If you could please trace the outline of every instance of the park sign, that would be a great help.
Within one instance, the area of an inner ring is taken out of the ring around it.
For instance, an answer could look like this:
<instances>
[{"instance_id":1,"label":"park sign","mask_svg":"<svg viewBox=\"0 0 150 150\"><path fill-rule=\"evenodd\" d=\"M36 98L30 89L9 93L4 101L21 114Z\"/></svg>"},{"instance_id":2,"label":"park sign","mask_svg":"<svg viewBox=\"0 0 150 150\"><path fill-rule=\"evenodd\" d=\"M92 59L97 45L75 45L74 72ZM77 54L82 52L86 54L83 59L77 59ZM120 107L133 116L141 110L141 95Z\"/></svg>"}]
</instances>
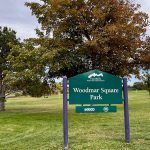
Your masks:
<instances>
[{"instance_id":1,"label":"park sign","mask_svg":"<svg viewBox=\"0 0 150 150\"><path fill-rule=\"evenodd\" d=\"M123 102L124 108L124 116L125 138L125 142L128 143L130 142L130 131L129 120L128 99L128 95L127 78L120 78L111 74L97 70L91 70L91 71L71 77L68 80L66 76L63 77L63 130L64 146L64 150L68 150L68 100L70 105L71 104L82 104L81 106L76 106L76 112L79 113L95 113L100 112L104 113L111 112L116 112L118 107L110 105L113 104L122 104ZM96 105L96 106L93 104L106 104L104 105ZM68 94L68 88L69 89L69 96ZM88 104L86 105L82 105L84 104Z\"/></svg>"},{"instance_id":2,"label":"park sign","mask_svg":"<svg viewBox=\"0 0 150 150\"><path fill-rule=\"evenodd\" d=\"M88 72L74 76L70 78L69 79L69 104L122 104L123 100L122 95L122 79L118 77L108 73L97 70L93 70Z\"/></svg>"}]
</instances>

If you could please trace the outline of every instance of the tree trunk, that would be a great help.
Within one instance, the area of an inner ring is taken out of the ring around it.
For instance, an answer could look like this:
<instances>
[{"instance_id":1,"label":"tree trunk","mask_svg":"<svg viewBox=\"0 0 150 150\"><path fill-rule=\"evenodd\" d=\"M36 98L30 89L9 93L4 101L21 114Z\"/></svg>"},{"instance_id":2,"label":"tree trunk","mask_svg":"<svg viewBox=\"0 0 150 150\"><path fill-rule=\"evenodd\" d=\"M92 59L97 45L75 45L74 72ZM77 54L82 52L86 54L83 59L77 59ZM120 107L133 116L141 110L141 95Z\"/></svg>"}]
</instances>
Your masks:
<instances>
[{"instance_id":1,"label":"tree trunk","mask_svg":"<svg viewBox=\"0 0 150 150\"><path fill-rule=\"evenodd\" d=\"M5 102L4 101L0 101L0 111L5 111Z\"/></svg>"},{"instance_id":2,"label":"tree trunk","mask_svg":"<svg viewBox=\"0 0 150 150\"><path fill-rule=\"evenodd\" d=\"M0 111L5 111L5 88L3 83L3 79L2 72L0 72Z\"/></svg>"}]
</instances>

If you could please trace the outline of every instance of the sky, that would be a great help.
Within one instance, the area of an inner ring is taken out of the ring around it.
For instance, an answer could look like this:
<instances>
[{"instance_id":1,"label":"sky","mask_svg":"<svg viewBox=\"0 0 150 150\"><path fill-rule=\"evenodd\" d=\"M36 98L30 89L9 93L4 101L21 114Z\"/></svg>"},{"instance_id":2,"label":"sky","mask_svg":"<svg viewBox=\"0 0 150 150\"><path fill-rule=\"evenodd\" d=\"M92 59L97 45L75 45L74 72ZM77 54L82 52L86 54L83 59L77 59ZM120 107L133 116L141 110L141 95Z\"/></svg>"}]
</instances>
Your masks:
<instances>
[{"instance_id":1,"label":"sky","mask_svg":"<svg viewBox=\"0 0 150 150\"><path fill-rule=\"evenodd\" d=\"M0 26L7 26L13 29L17 32L17 37L23 39L31 37L36 37L35 31L34 29L38 27L39 27L39 25L35 17L33 16L32 15L30 9L25 6L24 3L28 1L29 2L32 0L0 0ZM37 1L39 0L35 0L33 1Z\"/></svg>"},{"instance_id":2,"label":"sky","mask_svg":"<svg viewBox=\"0 0 150 150\"><path fill-rule=\"evenodd\" d=\"M0 0L0 26L7 26L11 28L17 32L17 37L21 39L29 38L32 37L36 37L35 30L35 28L41 27L40 26L34 16L32 16L31 10L25 6L24 5L25 2L29 2L33 1L37 2L40 0ZM150 15L150 0L131 0L135 3L141 4L141 10L145 12ZM133 76L129 83L131 85L138 80ZM150 35L150 26L147 31L147 34Z\"/></svg>"}]
</instances>

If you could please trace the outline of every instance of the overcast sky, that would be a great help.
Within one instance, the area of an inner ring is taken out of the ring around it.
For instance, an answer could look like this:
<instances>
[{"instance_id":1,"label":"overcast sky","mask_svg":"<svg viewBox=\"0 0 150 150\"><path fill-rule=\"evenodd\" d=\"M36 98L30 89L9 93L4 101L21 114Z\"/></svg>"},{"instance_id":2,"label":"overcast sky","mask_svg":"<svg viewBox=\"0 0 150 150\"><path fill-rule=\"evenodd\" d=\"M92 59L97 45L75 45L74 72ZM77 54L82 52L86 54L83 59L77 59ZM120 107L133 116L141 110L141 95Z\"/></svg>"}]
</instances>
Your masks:
<instances>
[{"instance_id":1,"label":"overcast sky","mask_svg":"<svg viewBox=\"0 0 150 150\"><path fill-rule=\"evenodd\" d=\"M31 13L30 9L25 6L24 3L32 0L0 0L0 26L6 26L10 27L16 31L17 32L17 36L21 38L22 39L30 37L36 37L34 29L38 27L39 26L37 21L35 17L31 15ZM37 1L39 0L35 0L33 1Z\"/></svg>"},{"instance_id":2,"label":"overcast sky","mask_svg":"<svg viewBox=\"0 0 150 150\"><path fill-rule=\"evenodd\" d=\"M6 26L10 27L16 31L17 33L17 37L21 38L22 39L32 37L36 37L35 31L34 29L38 27L39 27L39 25L35 17L31 15L31 10L25 6L24 5L25 2L37 1L38 2L40 0L0 0L0 26ZM150 15L150 0L132 0L136 3L141 4L141 10L145 12ZM148 31L147 34L150 35L150 27L148 27ZM137 80L133 78L131 83L132 83Z\"/></svg>"}]
</instances>

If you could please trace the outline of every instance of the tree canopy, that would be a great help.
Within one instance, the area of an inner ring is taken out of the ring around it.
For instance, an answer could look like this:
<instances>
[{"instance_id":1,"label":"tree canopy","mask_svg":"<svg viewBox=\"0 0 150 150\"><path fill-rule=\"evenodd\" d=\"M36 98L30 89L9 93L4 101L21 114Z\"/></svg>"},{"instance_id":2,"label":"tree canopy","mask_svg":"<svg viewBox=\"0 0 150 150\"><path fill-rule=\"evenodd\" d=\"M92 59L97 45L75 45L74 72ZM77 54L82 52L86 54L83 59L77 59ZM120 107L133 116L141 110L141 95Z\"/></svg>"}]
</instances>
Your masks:
<instances>
[{"instance_id":1,"label":"tree canopy","mask_svg":"<svg viewBox=\"0 0 150 150\"><path fill-rule=\"evenodd\" d=\"M19 44L19 40L16 37L16 32L13 30L9 28L5 27L0 27L0 104L1 102L0 107L0 111L3 111L5 106L4 107L5 95L5 89L6 85L3 80L5 76L5 75L4 71L8 69L9 67L10 69L10 66L7 60L7 59L8 54L9 56L10 50L12 47L11 45Z\"/></svg>"},{"instance_id":2,"label":"tree canopy","mask_svg":"<svg viewBox=\"0 0 150 150\"><path fill-rule=\"evenodd\" d=\"M50 93L50 90L48 82L46 78L45 66L42 64L41 57L43 51L40 50L35 48L34 47L31 43L32 42L25 42L19 45L14 45L11 50L10 54L7 58L8 61L11 65L11 69L9 70L5 70L6 75L5 80L5 82L8 82L10 86L17 90L22 90L24 95L25 94L26 94L37 97L46 94Z\"/></svg>"},{"instance_id":3,"label":"tree canopy","mask_svg":"<svg viewBox=\"0 0 150 150\"><path fill-rule=\"evenodd\" d=\"M8 67L7 62L7 60L6 59L9 54L10 50L12 47L12 45L15 45L19 43L19 41L16 37L16 32L13 30L9 28L5 27L0 27L0 74L2 74L4 70Z\"/></svg>"},{"instance_id":4,"label":"tree canopy","mask_svg":"<svg viewBox=\"0 0 150 150\"><path fill-rule=\"evenodd\" d=\"M144 39L146 28L148 25L148 16L146 13L139 11L140 6L135 4L128 0L106 0L102 1L96 0L41 0L41 3L34 3L36 2L26 3L26 5L32 10L32 14L35 15L42 27L42 30L38 30L39 39L36 40L37 44L41 47L47 48L47 50L42 56L48 64L49 68L49 75L52 76L64 76L62 75L72 76L79 73L87 71L90 69L97 69L121 76L127 76L130 74L139 74L139 68L137 67L140 62L140 57L139 57L142 52L141 48L144 44ZM52 38L49 37L52 32L53 34Z\"/></svg>"}]
</instances>

